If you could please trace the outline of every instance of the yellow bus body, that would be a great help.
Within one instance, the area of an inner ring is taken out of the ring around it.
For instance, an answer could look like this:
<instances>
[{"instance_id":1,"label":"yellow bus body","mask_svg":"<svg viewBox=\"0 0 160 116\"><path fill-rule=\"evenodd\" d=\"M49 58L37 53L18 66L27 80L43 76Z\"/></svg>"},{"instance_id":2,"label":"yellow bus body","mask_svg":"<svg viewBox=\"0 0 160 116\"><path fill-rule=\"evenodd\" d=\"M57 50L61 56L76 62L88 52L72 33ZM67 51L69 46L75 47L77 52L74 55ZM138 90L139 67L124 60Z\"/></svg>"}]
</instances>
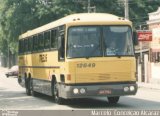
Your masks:
<instances>
[{"instance_id":1,"label":"yellow bus body","mask_svg":"<svg viewBox=\"0 0 160 116\"><path fill-rule=\"evenodd\" d=\"M27 32L21 35L19 40L24 40L27 38L32 36L60 26L65 24L64 38L65 36L65 54L64 61L58 61L58 49L52 49L35 52L20 54L19 57L19 82L22 86L27 87L26 82L26 78L30 78L41 81L39 85L43 85L41 88L36 90L37 84L35 84L34 91L41 92L52 96L52 85L53 77L55 77L56 81L60 86L64 86L59 88L59 93L58 97L67 99L70 98L80 98L96 96L101 96L98 92L98 90L103 89L113 89L112 93L106 91L102 92L102 96L116 96L129 95L133 95L137 92L136 77L136 64L135 57L105 57L100 57L78 58L67 58L66 53L67 55L67 46L68 28L76 26L89 26L96 25L100 26L107 25L126 25L132 27L132 23L127 20L110 14L94 13L77 14L71 15L51 23L47 24L43 26ZM90 90L91 94L81 95L73 95L74 87L79 89L84 87L86 90L86 92ZM133 92L124 92L124 87L128 87L133 86L135 87ZM49 83L47 87L46 82ZM113 92L115 88L116 92Z\"/></svg>"}]
</instances>

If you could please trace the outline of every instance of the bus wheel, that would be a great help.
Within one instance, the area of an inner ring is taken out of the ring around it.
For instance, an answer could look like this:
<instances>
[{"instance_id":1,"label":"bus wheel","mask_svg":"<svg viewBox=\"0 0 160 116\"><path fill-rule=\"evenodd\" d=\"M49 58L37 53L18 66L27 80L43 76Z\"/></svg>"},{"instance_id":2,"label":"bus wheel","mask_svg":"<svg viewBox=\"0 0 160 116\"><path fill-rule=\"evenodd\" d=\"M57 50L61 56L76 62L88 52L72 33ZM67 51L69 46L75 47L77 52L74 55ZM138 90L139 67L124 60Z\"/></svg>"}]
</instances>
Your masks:
<instances>
[{"instance_id":1,"label":"bus wheel","mask_svg":"<svg viewBox=\"0 0 160 116\"><path fill-rule=\"evenodd\" d=\"M111 104L116 104L119 100L120 97L118 96L114 97L108 97L108 102Z\"/></svg>"},{"instance_id":2,"label":"bus wheel","mask_svg":"<svg viewBox=\"0 0 160 116\"><path fill-rule=\"evenodd\" d=\"M59 97L58 83L55 81L53 85L54 95L55 102L59 104L63 104L64 100L63 102L63 98Z\"/></svg>"},{"instance_id":3,"label":"bus wheel","mask_svg":"<svg viewBox=\"0 0 160 116\"><path fill-rule=\"evenodd\" d=\"M36 96L37 94L34 90L33 83L33 79L30 79L30 92L32 96Z\"/></svg>"},{"instance_id":4,"label":"bus wheel","mask_svg":"<svg viewBox=\"0 0 160 116\"><path fill-rule=\"evenodd\" d=\"M30 96L31 95L31 91L30 82L31 81L30 78L26 78L25 80L26 90L26 94Z\"/></svg>"}]
</instances>

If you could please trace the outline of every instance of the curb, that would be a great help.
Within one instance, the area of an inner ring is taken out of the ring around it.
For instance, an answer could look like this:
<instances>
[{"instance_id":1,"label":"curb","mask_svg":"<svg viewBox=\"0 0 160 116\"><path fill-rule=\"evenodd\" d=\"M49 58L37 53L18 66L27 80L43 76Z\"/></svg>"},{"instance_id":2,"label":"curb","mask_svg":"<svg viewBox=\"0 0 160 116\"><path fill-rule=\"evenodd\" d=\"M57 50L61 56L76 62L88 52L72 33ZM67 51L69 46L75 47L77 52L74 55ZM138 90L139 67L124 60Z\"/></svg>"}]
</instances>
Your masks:
<instances>
[{"instance_id":1,"label":"curb","mask_svg":"<svg viewBox=\"0 0 160 116\"><path fill-rule=\"evenodd\" d=\"M156 84L146 83L138 83L138 87L141 88L142 88L155 89L160 90L160 84Z\"/></svg>"}]
</instances>

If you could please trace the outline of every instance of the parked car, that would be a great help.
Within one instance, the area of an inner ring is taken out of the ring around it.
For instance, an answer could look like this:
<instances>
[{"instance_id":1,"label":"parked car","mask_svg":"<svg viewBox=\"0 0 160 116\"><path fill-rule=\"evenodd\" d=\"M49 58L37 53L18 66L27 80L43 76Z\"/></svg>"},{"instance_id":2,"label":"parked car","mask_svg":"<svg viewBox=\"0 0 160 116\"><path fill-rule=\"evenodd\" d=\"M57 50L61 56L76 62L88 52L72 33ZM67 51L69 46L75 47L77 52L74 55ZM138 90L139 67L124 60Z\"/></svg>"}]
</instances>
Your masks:
<instances>
[{"instance_id":1,"label":"parked car","mask_svg":"<svg viewBox=\"0 0 160 116\"><path fill-rule=\"evenodd\" d=\"M16 65L14 66L13 66L10 68L8 72L5 73L7 74L5 74L7 78L10 76L18 76L18 66Z\"/></svg>"}]
</instances>

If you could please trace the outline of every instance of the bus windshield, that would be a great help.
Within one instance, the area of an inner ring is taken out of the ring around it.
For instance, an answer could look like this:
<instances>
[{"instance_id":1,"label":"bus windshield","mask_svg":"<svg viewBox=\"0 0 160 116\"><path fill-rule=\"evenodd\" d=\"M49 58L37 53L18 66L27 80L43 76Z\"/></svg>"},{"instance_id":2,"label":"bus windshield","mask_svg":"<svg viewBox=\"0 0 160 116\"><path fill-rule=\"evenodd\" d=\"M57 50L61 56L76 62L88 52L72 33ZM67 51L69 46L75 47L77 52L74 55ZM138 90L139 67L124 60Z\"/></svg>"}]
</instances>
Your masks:
<instances>
[{"instance_id":1,"label":"bus windshield","mask_svg":"<svg viewBox=\"0 0 160 116\"><path fill-rule=\"evenodd\" d=\"M133 56L134 54L132 38L132 32L130 27L128 26L78 26L76 27L70 27L68 31L68 36L67 53L67 57L70 58L96 57L105 56Z\"/></svg>"}]
</instances>

